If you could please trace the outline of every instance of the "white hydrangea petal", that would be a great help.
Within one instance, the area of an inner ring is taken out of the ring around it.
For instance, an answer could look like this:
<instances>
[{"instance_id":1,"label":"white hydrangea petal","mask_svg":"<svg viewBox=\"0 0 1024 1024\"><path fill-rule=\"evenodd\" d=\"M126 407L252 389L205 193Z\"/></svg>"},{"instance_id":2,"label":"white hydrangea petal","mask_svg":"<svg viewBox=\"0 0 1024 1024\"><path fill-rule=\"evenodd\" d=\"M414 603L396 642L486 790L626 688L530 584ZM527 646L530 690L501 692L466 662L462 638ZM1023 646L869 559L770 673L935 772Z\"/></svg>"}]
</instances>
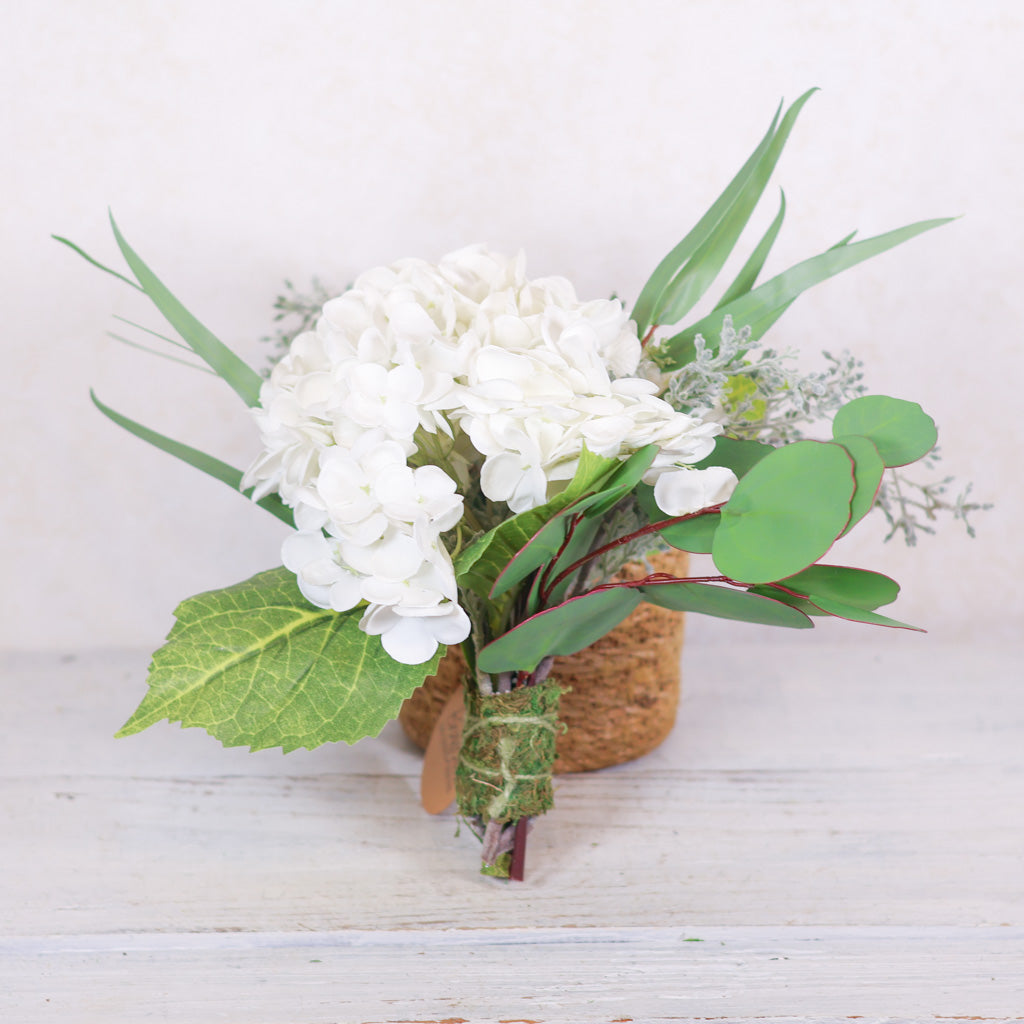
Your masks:
<instances>
[{"instance_id":1,"label":"white hydrangea petal","mask_svg":"<svg viewBox=\"0 0 1024 1024\"><path fill-rule=\"evenodd\" d=\"M724 467L709 467L703 470L689 469L679 469L663 472L654 483L654 499L659 508L669 516L687 515L727 500L736 486L737 479L733 471Z\"/></svg>"}]
</instances>

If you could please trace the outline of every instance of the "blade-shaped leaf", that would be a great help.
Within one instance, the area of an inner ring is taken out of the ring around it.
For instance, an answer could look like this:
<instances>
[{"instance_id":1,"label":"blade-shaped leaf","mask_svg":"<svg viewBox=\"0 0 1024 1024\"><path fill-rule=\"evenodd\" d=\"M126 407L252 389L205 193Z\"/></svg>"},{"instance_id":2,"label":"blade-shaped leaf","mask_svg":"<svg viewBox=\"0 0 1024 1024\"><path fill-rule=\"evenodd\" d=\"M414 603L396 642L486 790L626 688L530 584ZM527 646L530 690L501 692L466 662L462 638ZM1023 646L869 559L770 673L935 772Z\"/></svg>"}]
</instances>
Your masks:
<instances>
[{"instance_id":1,"label":"blade-shaped leaf","mask_svg":"<svg viewBox=\"0 0 1024 1024\"><path fill-rule=\"evenodd\" d=\"M132 434L229 486L243 495L250 493L241 491L242 472L218 459L180 442L175 441L122 415L100 401L90 389L91 399L98 409L115 423ZM271 494L255 503L290 526L294 527L293 511L285 505L277 495Z\"/></svg>"},{"instance_id":2,"label":"blade-shaped leaf","mask_svg":"<svg viewBox=\"0 0 1024 1024\"><path fill-rule=\"evenodd\" d=\"M187 727L200 726L227 746L249 745L253 750L279 746L286 751L337 741L350 743L375 734L398 713L402 703L438 664L440 652L429 662L415 667L397 663L384 652L379 639L359 630L360 609L342 613L312 607L300 594L293 573L278 567L227 589L200 594L183 602L176 611L177 621L164 645L155 653L148 680L149 691L135 713L117 735L133 734L164 718Z\"/></svg>"},{"instance_id":3,"label":"blade-shaped leaf","mask_svg":"<svg viewBox=\"0 0 1024 1024\"><path fill-rule=\"evenodd\" d=\"M193 316L167 289L124 239L111 215L110 219L115 238L127 263L147 295L194 352L202 359L250 406L258 405L262 378Z\"/></svg>"},{"instance_id":4,"label":"blade-shaped leaf","mask_svg":"<svg viewBox=\"0 0 1024 1024\"><path fill-rule=\"evenodd\" d=\"M688 313L710 287L728 258L759 200L779 158L800 110L815 90L810 90L797 100L787 111L771 141L736 200L667 288L655 311L654 320L662 324L674 324Z\"/></svg>"},{"instance_id":5,"label":"blade-shaped leaf","mask_svg":"<svg viewBox=\"0 0 1024 1024\"><path fill-rule=\"evenodd\" d=\"M798 264L708 315L683 331L665 340L649 351L652 358L665 370L677 369L692 360L695 353L694 340L699 333L711 351L717 350L724 317L731 316L735 327L750 326L752 340L761 337L786 306L807 289L861 262L888 250L918 235L947 223L954 218L942 218L912 224L890 232L850 244L837 246ZM859 431L844 429L843 433L855 433Z\"/></svg>"},{"instance_id":6,"label":"blade-shaped leaf","mask_svg":"<svg viewBox=\"0 0 1024 1024\"><path fill-rule=\"evenodd\" d=\"M483 672L523 671L532 672L544 657L573 654L595 642L625 619L641 600L633 588L611 587L573 598L553 608L542 611L527 619L484 647L478 654L478 668Z\"/></svg>"},{"instance_id":7,"label":"blade-shaped leaf","mask_svg":"<svg viewBox=\"0 0 1024 1024\"><path fill-rule=\"evenodd\" d=\"M651 323L675 323L693 306L710 286L734 247L770 177L801 109L816 89L811 89L794 102L779 122L777 113L768 132L741 170L699 223L659 266L652 277L653 284L644 287L633 314L641 332Z\"/></svg>"},{"instance_id":8,"label":"blade-shaped leaf","mask_svg":"<svg viewBox=\"0 0 1024 1024\"><path fill-rule=\"evenodd\" d=\"M138 290L143 291L139 284L117 271L105 265L91 256L78 246L66 238L55 235L50 235L53 239L69 248L93 266Z\"/></svg>"},{"instance_id":9,"label":"blade-shaped leaf","mask_svg":"<svg viewBox=\"0 0 1024 1024\"><path fill-rule=\"evenodd\" d=\"M637 323L638 333L642 335L652 323L654 314L664 290L680 268L689 260L693 253L738 198L754 170L762 159L775 133L782 107L780 103L769 129L745 163L707 211L690 231L661 261L643 288L631 314L631 318Z\"/></svg>"},{"instance_id":10,"label":"blade-shaped leaf","mask_svg":"<svg viewBox=\"0 0 1024 1024\"><path fill-rule=\"evenodd\" d=\"M840 445L813 441L800 441L772 451L742 478L722 512L721 522L715 534L712 554L717 569L731 579L754 584L774 581L801 571L822 556L846 527L850 517L850 504L854 489L853 460Z\"/></svg>"},{"instance_id":11,"label":"blade-shaped leaf","mask_svg":"<svg viewBox=\"0 0 1024 1024\"><path fill-rule=\"evenodd\" d=\"M696 612L722 618L790 628L810 628L814 625L805 614L786 603L772 597L764 596L747 591L701 583L666 583L646 585L638 588L646 602L677 611Z\"/></svg>"},{"instance_id":12,"label":"blade-shaped leaf","mask_svg":"<svg viewBox=\"0 0 1024 1024\"><path fill-rule=\"evenodd\" d=\"M851 517L843 535L849 532L871 509L874 505L885 469L884 464L874 443L864 436L843 434L835 439L835 443L841 444L853 460L856 486L851 503Z\"/></svg>"},{"instance_id":13,"label":"blade-shaped leaf","mask_svg":"<svg viewBox=\"0 0 1024 1024\"><path fill-rule=\"evenodd\" d=\"M784 192L780 189L780 207L778 213L736 277L721 297L715 308L720 308L750 291L754 286L781 228L785 215L786 205Z\"/></svg>"},{"instance_id":14,"label":"blade-shaped leaf","mask_svg":"<svg viewBox=\"0 0 1024 1024\"><path fill-rule=\"evenodd\" d=\"M833 421L833 432L836 439L849 434L865 436L872 441L886 468L906 465L922 457L933 448L937 440L937 431L934 421L924 412L919 404L882 395L869 395L854 399L838 410Z\"/></svg>"}]
</instances>

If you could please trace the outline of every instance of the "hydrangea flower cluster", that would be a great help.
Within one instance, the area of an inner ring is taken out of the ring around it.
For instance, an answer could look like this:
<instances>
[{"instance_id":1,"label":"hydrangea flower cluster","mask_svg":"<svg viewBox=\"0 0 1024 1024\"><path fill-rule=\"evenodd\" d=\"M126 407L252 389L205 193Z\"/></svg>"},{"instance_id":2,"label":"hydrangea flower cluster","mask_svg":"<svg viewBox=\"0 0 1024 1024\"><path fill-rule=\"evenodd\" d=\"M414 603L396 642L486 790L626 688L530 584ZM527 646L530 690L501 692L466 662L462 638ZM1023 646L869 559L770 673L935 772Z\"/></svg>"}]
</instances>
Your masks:
<instances>
[{"instance_id":1,"label":"hydrangea flower cluster","mask_svg":"<svg viewBox=\"0 0 1024 1024\"><path fill-rule=\"evenodd\" d=\"M434 265L412 258L362 274L348 292L326 303L315 330L299 335L263 387L256 416L265 449L244 475L243 487L254 487L254 499L275 491L294 509L297 531L285 541L282 555L308 601L343 612L365 603L361 629L380 638L394 660L416 665L431 657L439 644L459 643L469 635L470 621L459 603L454 570L441 536L462 520L466 489L475 482L486 498L516 513L541 505L573 475L584 447L601 456L624 458L651 442L661 449L644 481L654 484L656 502L669 515L681 515L726 499L736 482L729 469L687 469L712 451L719 424L678 412L659 396L659 384L639 374L642 349L633 323L617 300L579 301L571 284L561 277L527 280L523 256L508 260L477 245L452 253Z\"/></svg>"}]
</instances>

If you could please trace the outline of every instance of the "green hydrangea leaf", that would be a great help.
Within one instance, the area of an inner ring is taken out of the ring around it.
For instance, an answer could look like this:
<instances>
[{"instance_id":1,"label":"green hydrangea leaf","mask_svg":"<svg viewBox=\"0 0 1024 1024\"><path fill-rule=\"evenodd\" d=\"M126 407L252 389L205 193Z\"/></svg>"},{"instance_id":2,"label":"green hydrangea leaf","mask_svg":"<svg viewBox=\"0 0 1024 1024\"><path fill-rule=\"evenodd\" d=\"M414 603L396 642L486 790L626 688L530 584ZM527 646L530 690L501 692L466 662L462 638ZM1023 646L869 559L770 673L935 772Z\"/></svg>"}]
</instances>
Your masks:
<instances>
[{"instance_id":1,"label":"green hydrangea leaf","mask_svg":"<svg viewBox=\"0 0 1024 1024\"><path fill-rule=\"evenodd\" d=\"M740 481L722 513L711 551L717 569L731 579L752 584L765 583L788 577L817 561L831 546L848 524L855 485L852 459L841 445L814 441L800 441L774 450L759 461Z\"/></svg>"},{"instance_id":2,"label":"green hydrangea leaf","mask_svg":"<svg viewBox=\"0 0 1024 1024\"><path fill-rule=\"evenodd\" d=\"M885 466L892 468L906 465L920 459L932 449L937 441L937 430L934 422L923 410L919 404L882 395L869 395L852 400L838 410L833 421L833 436L838 440L844 435L862 435L873 442Z\"/></svg>"},{"instance_id":3,"label":"green hydrangea leaf","mask_svg":"<svg viewBox=\"0 0 1024 1024\"><path fill-rule=\"evenodd\" d=\"M163 646L155 653L148 678L149 692L117 736L131 735L163 719L206 730L226 746L248 745L254 750L280 746L285 752L337 741L349 743L377 734L426 676L435 672L443 648L428 662L414 667L395 662L383 649L379 638L360 631L361 609L340 613L311 606L299 592L293 573L279 567L225 589L200 594L179 604L176 623Z\"/></svg>"}]
</instances>

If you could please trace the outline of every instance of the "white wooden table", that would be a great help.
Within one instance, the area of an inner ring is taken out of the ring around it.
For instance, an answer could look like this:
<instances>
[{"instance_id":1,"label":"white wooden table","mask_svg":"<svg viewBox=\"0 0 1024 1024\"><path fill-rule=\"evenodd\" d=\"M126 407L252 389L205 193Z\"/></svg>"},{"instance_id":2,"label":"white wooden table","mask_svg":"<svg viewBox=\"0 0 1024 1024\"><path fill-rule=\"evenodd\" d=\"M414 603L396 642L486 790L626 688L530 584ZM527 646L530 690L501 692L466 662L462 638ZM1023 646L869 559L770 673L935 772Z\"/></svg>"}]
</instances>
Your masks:
<instances>
[{"instance_id":1,"label":"white wooden table","mask_svg":"<svg viewBox=\"0 0 1024 1024\"><path fill-rule=\"evenodd\" d=\"M932 637L865 633L862 645L744 642L716 648L690 643L684 658L684 702L676 732L660 750L633 765L557 781L556 807L531 834L525 884L504 883L477 875L478 844L451 814L430 818L417 807L419 757L394 726L374 741L289 755L223 749L202 732L163 725L125 741L111 736L142 694L146 652L6 655L0 779L0 1020L7 1022L319 1022L502 1021L568 1022L1024 1019L1024 674L1020 648L984 649L944 645Z\"/></svg>"}]
</instances>

